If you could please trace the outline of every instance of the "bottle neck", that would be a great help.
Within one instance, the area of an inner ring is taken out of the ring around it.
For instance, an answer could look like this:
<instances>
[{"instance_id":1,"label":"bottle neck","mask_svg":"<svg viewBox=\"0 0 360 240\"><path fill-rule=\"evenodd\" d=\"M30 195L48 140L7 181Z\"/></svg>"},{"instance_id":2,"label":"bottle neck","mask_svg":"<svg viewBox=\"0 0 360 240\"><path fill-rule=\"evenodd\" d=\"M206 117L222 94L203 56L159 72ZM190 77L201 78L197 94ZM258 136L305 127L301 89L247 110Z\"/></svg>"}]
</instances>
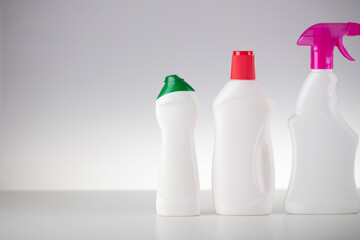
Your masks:
<instances>
[{"instance_id":1,"label":"bottle neck","mask_svg":"<svg viewBox=\"0 0 360 240\"><path fill-rule=\"evenodd\" d=\"M333 69L333 49L323 48L317 47L319 46L315 46L311 48L311 69L314 70L329 69Z\"/></svg>"}]
</instances>

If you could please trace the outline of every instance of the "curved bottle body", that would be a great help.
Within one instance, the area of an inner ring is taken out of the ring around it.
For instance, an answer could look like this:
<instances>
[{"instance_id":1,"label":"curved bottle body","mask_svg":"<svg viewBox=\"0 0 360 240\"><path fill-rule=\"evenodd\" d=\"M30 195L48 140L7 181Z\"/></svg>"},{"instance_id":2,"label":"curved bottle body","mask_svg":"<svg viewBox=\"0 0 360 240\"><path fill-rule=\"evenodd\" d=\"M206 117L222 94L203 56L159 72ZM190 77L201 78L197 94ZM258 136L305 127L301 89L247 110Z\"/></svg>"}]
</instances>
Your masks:
<instances>
[{"instance_id":1,"label":"curved bottle body","mask_svg":"<svg viewBox=\"0 0 360 240\"><path fill-rule=\"evenodd\" d=\"M200 214L200 202L199 181L194 140L194 129L198 117L199 107L199 103L198 98L195 92L185 91L180 91L167 94L159 98L156 102L156 114L162 135L162 155L159 172L157 193L156 198L156 207L158 215L171 216L188 216Z\"/></svg>"},{"instance_id":2,"label":"curved bottle body","mask_svg":"<svg viewBox=\"0 0 360 240\"><path fill-rule=\"evenodd\" d=\"M336 107L336 98L335 87L337 79L332 70L313 70L309 75L299 95L295 113L289 120L289 126L292 139L293 149L293 162L291 179L285 201L285 208L287 212L298 214L330 214L353 213L359 211L360 204L355 181L354 169L355 157L358 141L358 136L348 125L338 113Z\"/></svg>"},{"instance_id":3,"label":"curved bottle body","mask_svg":"<svg viewBox=\"0 0 360 240\"><path fill-rule=\"evenodd\" d=\"M213 104L213 114L215 122L215 141L213 163L213 175L212 180L215 211L219 214L224 215L259 215L271 213L272 208L274 185L274 172L272 147L270 133L270 123L273 112L273 102L260 85L254 80L230 80L225 86L218 95Z\"/></svg>"}]
</instances>

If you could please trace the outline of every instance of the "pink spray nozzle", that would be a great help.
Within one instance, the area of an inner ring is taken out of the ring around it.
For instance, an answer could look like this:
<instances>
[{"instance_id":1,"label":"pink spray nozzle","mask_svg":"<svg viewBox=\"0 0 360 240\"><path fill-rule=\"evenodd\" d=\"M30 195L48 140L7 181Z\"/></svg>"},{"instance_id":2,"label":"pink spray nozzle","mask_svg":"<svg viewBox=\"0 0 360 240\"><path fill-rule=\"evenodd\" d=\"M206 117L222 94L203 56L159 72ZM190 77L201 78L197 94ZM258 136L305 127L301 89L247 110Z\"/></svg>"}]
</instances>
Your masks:
<instances>
[{"instance_id":1,"label":"pink spray nozzle","mask_svg":"<svg viewBox=\"0 0 360 240\"><path fill-rule=\"evenodd\" d=\"M336 45L343 56L351 61L355 61L349 54L343 45L342 41L342 37L346 35L349 36L355 36L360 35L360 23L322 23L314 25L307 29L300 37L297 44L301 46L311 46L311 69L333 69L333 50Z\"/></svg>"}]
</instances>

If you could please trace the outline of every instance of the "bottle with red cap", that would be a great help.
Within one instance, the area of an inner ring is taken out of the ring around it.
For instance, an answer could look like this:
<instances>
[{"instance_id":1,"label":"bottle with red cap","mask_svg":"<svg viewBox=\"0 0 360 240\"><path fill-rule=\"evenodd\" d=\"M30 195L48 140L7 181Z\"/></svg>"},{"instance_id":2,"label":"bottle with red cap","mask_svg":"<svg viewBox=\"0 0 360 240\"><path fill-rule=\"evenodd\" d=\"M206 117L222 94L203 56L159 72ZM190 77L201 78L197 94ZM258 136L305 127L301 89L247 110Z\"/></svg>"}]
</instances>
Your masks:
<instances>
[{"instance_id":1,"label":"bottle with red cap","mask_svg":"<svg viewBox=\"0 0 360 240\"><path fill-rule=\"evenodd\" d=\"M274 177L273 154L270 132L270 124L274 109L273 101L255 79L254 55L252 51L234 51L232 56L231 79L219 93L213 103L212 107L215 124L215 138L212 181L214 206L217 213L223 215L261 215L268 214L272 211L274 187Z\"/></svg>"},{"instance_id":2,"label":"bottle with red cap","mask_svg":"<svg viewBox=\"0 0 360 240\"><path fill-rule=\"evenodd\" d=\"M360 35L360 24L354 23L321 23L309 27L300 37L297 43L298 45L311 47L311 70L298 96L295 112L289 119L289 124L293 147L293 155L292 174L288 190L285 199L285 210L290 213L297 214L334 214L355 213L360 210L360 203L354 175L354 164L359 138L356 132L349 126L338 112L336 104L337 99L335 89L337 78L333 70L333 50L337 47L342 55L349 60L354 61L344 47L342 42L343 36L355 36Z\"/></svg>"}]
</instances>

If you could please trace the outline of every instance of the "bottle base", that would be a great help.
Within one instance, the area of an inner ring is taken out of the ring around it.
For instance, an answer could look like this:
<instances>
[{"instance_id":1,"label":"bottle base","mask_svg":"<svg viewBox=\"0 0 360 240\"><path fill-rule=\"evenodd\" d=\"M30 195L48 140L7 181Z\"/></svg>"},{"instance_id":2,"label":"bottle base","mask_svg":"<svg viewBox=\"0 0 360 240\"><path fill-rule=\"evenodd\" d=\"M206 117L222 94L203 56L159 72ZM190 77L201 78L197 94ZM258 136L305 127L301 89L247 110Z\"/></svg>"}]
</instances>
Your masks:
<instances>
[{"instance_id":1,"label":"bottle base","mask_svg":"<svg viewBox=\"0 0 360 240\"><path fill-rule=\"evenodd\" d=\"M288 213L293 214L316 215L347 214L351 214L358 213L360 210L360 201L334 202L311 203L308 203L291 201L287 201L286 203L285 201L285 211Z\"/></svg>"},{"instance_id":2,"label":"bottle base","mask_svg":"<svg viewBox=\"0 0 360 240\"><path fill-rule=\"evenodd\" d=\"M243 204L238 204L235 206L231 206L227 204L216 204L215 208L215 212L220 215L229 216L252 216L267 215L271 213L272 211L272 202L271 202L266 203L262 202L257 204L250 203L242 205Z\"/></svg>"},{"instance_id":3,"label":"bottle base","mask_svg":"<svg viewBox=\"0 0 360 240\"><path fill-rule=\"evenodd\" d=\"M217 214L223 216L263 216L268 215L272 212L271 211L267 212L251 212L253 211L247 212L222 212L216 211Z\"/></svg>"},{"instance_id":4,"label":"bottle base","mask_svg":"<svg viewBox=\"0 0 360 240\"><path fill-rule=\"evenodd\" d=\"M156 209L157 213L159 216L172 217L182 217L199 216L200 214L200 201L197 199L172 200L157 198L156 203Z\"/></svg>"}]
</instances>

